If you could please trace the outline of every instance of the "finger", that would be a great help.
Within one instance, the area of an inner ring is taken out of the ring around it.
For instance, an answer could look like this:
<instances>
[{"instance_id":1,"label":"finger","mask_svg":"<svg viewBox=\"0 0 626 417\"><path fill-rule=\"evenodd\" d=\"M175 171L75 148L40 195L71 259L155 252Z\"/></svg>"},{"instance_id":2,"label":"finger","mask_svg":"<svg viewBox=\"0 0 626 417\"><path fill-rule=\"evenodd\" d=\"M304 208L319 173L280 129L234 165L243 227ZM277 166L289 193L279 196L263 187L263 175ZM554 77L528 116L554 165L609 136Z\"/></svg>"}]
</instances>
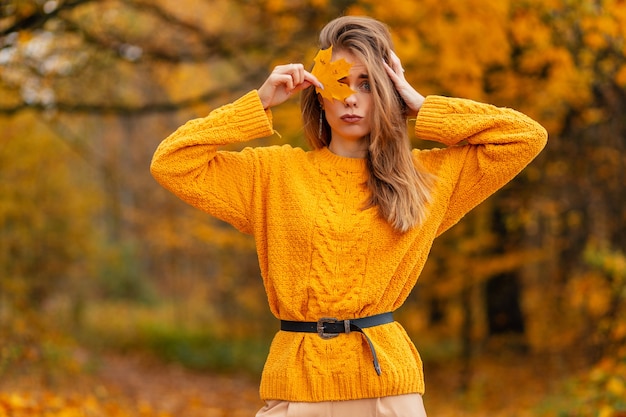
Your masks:
<instances>
[{"instance_id":1,"label":"finger","mask_svg":"<svg viewBox=\"0 0 626 417\"><path fill-rule=\"evenodd\" d=\"M404 76L403 70L398 71L393 68L388 64L384 62L384 66L391 80L397 89L399 89L403 88L403 87L406 82L406 80Z\"/></svg>"},{"instance_id":2,"label":"finger","mask_svg":"<svg viewBox=\"0 0 626 417\"><path fill-rule=\"evenodd\" d=\"M322 84L314 75L307 71L301 66L301 72L296 79L294 74L294 88L292 92L295 92L303 90L313 85L319 87L323 89L324 88ZM299 83L295 81L300 81Z\"/></svg>"},{"instance_id":3,"label":"finger","mask_svg":"<svg viewBox=\"0 0 626 417\"><path fill-rule=\"evenodd\" d=\"M279 65L274 68L273 73L280 74L288 74L294 76L300 69L301 67L303 71L303 66L300 64L287 64L283 65Z\"/></svg>"},{"instance_id":4,"label":"finger","mask_svg":"<svg viewBox=\"0 0 626 417\"><path fill-rule=\"evenodd\" d=\"M304 65L291 63L292 64L280 65L275 67L271 75L271 82L276 88L283 87L288 95L298 91L303 90L313 85L323 88L322 83L312 74L304 69Z\"/></svg>"},{"instance_id":5,"label":"finger","mask_svg":"<svg viewBox=\"0 0 626 417\"><path fill-rule=\"evenodd\" d=\"M277 66L276 68L276 72L284 76L292 78L290 82L284 82L285 87L290 91L291 91L297 88L301 89L309 86L307 85L300 88L301 84L307 81L305 74L304 66L302 64L298 64L290 63L292 64ZM281 77L282 82L286 80Z\"/></svg>"},{"instance_id":6,"label":"finger","mask_svg":"<svg viewBox=\"0 0 626 417\"><path fill-rule=\"evenodd\" d=\"M383 64L387 73L394 83L398 81L399 77L398 73L386 62L383 62Z\"/></svg>"},{"instance_id":7,"label":"finger","mask_svg":"<svg viewBox=\"0 0 626 417\"><path fill-rule=\"evenodd\" d=\"M400 59L394 51L391 51L390 56L390 62L391 66L396 74L399 74L404 73L404 70Z\"/></svg>"},{"instance_id":8,"label":"finger","mask_svg":"<svg viewBox=\"0 0 626 417\"><path fill-rule=\"evenodd\" d=\"M287 92L289 92L294 89L296 84L295 85L294 80L292 74L279 74L277 78L277 86L283 85Z\"/></svg>"},{"instance_id":9,"label":"finger","mask_svg":"<svg viewBox=\"0 0 626 417\"><path fill-rule=\"evenodd\" d=\"M292 90L294 87L293 77L289 74L281 73L280 70L276 70L269 76L268 83L272 85L274 90L282 88L287 91Z\"/></svg>"},{"instance_id":10,"label":"finger","mask_svg":"<svg viewBox=\"0 0 626 417\"><path fill-rule=\"evenodd\" d=\"M294 89L289 92L289 94L297 93L298 92L304 90L312 85L313 84L309 81L304 81L304 82L296 86L295 87Z\"/></svg>"},{"instance_id":11,"label":"finger","mask_svg":"<svg viewBox=\"0 0 626 417\"><path fill-rule=\"evenodd\" d=\"M304 80L304 66L301 64L290 64L290 68L294 83L294 85L298 85L301 84Z\"/></svg>"},{"instance_id":12,"label":"finger","mask_svg":"<svg viewBox=\"0 0 626 417\"><path fill-rule=\"evenodd\" d=\"M322 83L311 73L305 70L304 73L304 80L309 82L310 84L321 88L324 89L324 87Z\"/></svg>"},{"instance_id":13,"label":"finger","mask_svg":"<svg viewBox=\"0 0 626 417\"><path fill-rule=\"evenodd\" d=\"M304 68L302 64L295 64L291 63L293 64L281 65L275 68L276 73L289 76L292 78L293 86L298 85L304 81L304 77L303 72L304 72Z\"/></svg>"},{"instance_id":14,"label":"finger","mask_svg":"<svg viewBox=\"0 0 626 417\"><path fill-rule=\"evenodd\" d=\"M390 62L392 66L392 67L396 68L397 67L401 67L401 63L399 58L395 52L391 50L390 55Z\"/></svg>"}]
</instances>

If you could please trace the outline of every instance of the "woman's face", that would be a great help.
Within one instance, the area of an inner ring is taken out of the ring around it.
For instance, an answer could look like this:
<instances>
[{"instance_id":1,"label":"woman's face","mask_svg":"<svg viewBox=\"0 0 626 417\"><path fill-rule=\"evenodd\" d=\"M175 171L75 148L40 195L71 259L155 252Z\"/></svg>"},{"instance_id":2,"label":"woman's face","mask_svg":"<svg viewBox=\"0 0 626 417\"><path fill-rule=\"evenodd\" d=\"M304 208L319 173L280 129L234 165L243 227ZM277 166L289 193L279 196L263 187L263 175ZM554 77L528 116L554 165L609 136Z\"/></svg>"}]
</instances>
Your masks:
<instances>
[{"instance_id":1,"label":"woman's face","mask_svg":"<svg viewBox=\"0 0 626 417\"><path fill-rule=\"evenodd\" d=\"M329 147L331 151L342 156L355 157L364 157L367 151L368 143L367 137L371 130L370 110L372 106L372 98L369 77L366 67L361 60L348 51L338 50L333 52L333 61L344 59L352 65L348 76L340 80L351 88L355 92L343 101L323 99L323 103L326 119L331 129L331 141Z\"/></svg>"}]
</instances>

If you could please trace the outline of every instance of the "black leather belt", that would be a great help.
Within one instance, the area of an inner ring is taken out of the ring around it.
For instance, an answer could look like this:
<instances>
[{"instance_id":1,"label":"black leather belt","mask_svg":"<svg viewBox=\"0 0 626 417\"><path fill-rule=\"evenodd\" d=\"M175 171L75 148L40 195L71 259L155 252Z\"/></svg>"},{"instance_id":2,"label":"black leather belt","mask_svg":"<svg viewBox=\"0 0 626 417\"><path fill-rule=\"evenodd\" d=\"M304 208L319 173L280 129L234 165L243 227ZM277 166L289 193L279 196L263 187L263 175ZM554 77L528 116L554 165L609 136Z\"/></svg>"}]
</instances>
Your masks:
<instances>
[{"instance_id":1,"label":"black leather belt","mask_svg":"<svg viewBox=\"0 0 626 417\"><path fill-rule=\"evenodd\" d=\"M390 323L394 321L392 312L388 312L368 317L348 320L340 320L333 318L321 318L316 322L305 322L281 320L281 331L297 332L316 333L323 339L330 339L336 337L341 333L359 332L364 336L368 344L373 357L374 368L379 376L381 375L381 369L379 364L374 346L368 336L364 333L362 329Z\"/></svg>"}]
</instances>

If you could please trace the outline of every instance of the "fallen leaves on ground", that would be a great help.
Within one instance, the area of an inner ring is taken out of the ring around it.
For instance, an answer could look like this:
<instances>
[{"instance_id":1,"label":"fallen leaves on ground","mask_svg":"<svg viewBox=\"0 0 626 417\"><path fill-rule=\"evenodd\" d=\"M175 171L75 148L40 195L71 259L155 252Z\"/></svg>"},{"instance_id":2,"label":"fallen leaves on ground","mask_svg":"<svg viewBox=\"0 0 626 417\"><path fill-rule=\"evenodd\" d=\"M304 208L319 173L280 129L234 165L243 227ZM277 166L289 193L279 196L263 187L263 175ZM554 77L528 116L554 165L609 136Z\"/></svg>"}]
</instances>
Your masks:
<instances>
[{"instance_id":1,"label":"fallen leaves on ground","mask_svg":"<svg viewBox=\"0 0 626 417\"><path fill-rule=\"evenodd\" d=\"M178 365L167 364L142 357L112 355L98 358L96 367L91 373L75 375L66 381L47 382L41 375L31 374L0 380L0 417L253 417L263 404L258 395L258 378L244 375L227 375L191 371ZM504 358L496 356L477 357L468 371L460 362L426 363L427 390L424 399L428 415L442 417L533 417L553 415L537 408L562 381L566 373L560 363L550 358L525 356ZM464 380L469 374L469 386L463 389Z\"/></svg>"},{"instance_id":2,"label":"fallen leaves on ground","mask_svg":"<svg viewBox=\"0 0 626 417\"><path fill-rule=\"evenodd\" d=\"M151 417L170 417L171 414L154 410L149 404L143 403L139 404L135 407L126 407L116 403L103 400L94 395L85 396L56 394L49 392L38 394L19 392L8 394L0 393L0 417L31 417L35 416L58 417L128 417L132 416Z\"/></svg>"},{"instance_id":3,"label":"fallen leaves on ground","mask_svg":"<svg viewBox=\"0 0 626 417\"><path fill-rule=\"evenodd\" d=\"M245 417L253 416L263 405L258 396L258 383L246 375L219 375L194 372L177 365L165 364L141 357L121 356L107 356L98 359L97 370L49 382L36 372L23 373L0 379L0 417Z\"/></svg>"}]
</instances>

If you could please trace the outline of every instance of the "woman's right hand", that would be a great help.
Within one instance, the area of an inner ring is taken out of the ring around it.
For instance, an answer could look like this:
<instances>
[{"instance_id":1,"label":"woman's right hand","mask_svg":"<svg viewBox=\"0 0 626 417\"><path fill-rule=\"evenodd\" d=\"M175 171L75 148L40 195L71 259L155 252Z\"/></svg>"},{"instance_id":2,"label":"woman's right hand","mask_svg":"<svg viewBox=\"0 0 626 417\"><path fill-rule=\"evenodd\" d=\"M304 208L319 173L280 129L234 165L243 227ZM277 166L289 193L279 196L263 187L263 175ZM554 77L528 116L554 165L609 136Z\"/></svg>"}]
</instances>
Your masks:
<instances>
[{"instance_id":1,"label":"woman's right hand","mask_svg":"<svg viewBox=\"0 0 626 417\"><path fill-rule=\"evenodd\" d=\"M294 94L313 85L324 88L317 78L309 72L305 70L303 64L289 64L276 66L263 85L259 88L258 93L264 108L267 109L280 104L284 102Z\"/></svg>"}]
</instances>

